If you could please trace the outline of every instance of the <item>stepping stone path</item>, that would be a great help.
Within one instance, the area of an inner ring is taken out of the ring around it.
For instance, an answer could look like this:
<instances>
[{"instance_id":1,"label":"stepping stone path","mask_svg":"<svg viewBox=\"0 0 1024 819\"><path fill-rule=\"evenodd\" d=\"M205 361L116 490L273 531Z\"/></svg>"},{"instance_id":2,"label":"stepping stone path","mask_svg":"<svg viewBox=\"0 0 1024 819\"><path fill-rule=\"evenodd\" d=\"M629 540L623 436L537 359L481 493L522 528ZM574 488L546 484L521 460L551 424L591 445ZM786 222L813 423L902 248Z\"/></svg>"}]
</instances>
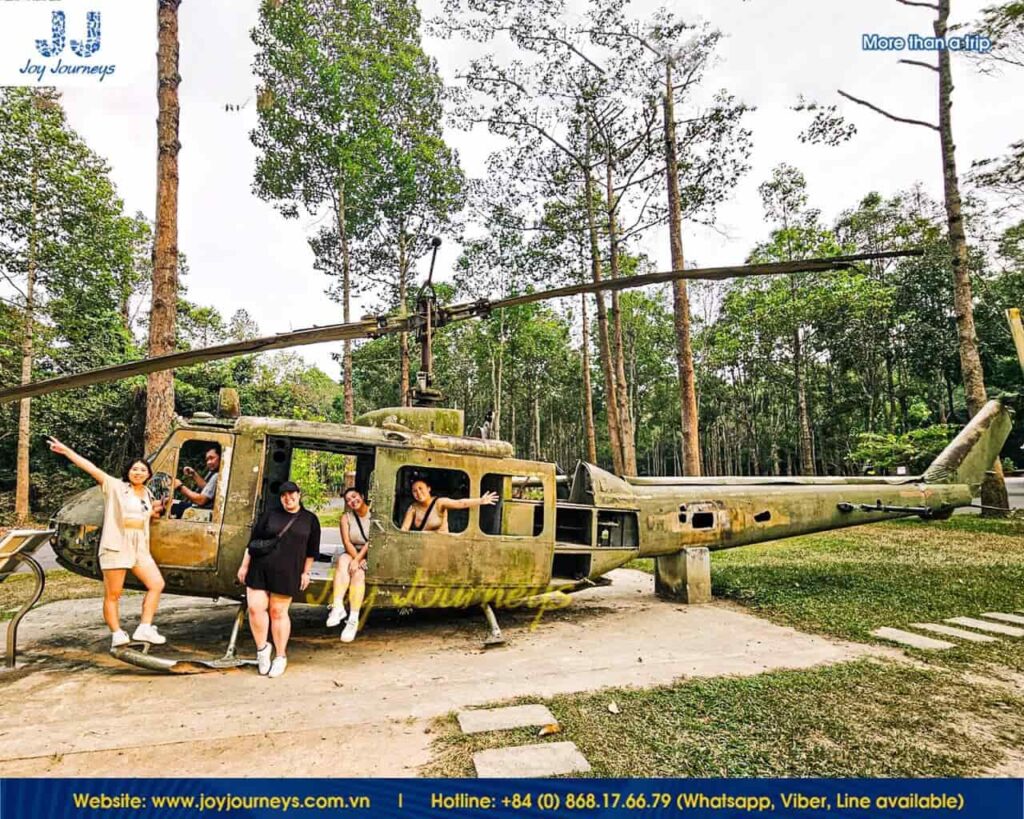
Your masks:
<instances>
[{"instance_id":1,"label":"stepping stone path","mask_svg":"<svg viewBox=\"0 0 1024 819\"><path fill-rule=\"evenodd\" d=\"M997 642L998 638L945 625L925 623L912 623L911 627L944 635L946 636L959 638L969 642L985 643L990 642Z\"/></svg>"},{"instance_id":2,"label":"stepping stone path","mask_svg":"<svg viewBox=\"0 0 1024 819\"><path fill-rule=\"evenodd\" d=\"M590 772L590 765L574 743L569 741L497 748L480 751L472 755L478 778L494 778L543 777ZM538 704L468 710L457 714L457 720L463 733L472 734L520 727L557 725L557 721L546 706Z\"/></svg>"},{"instance_id":3,"label":"stepping stone path","mask_svg":"<svg viewBox=\"0 0 1024 819\"><path fill-rule=\"evenodd\" d=\"M540 704L531 704L499 708L463 711L457 714L458 723L463 733L470 734L531 726L542 726L558 722L547 707Z\"/></svg>"},{"instance_id":4,"label":"stepping stone path","mask_svg":"<svg viewBox=\"0 0 1024 819\"><path fill-rule=\"evenodd\" d=\"M472 756L478 777L485 778L518 778L539 777L590 772L590 765L573 742L559 742L491 749L478 752Z\"/></svg>"},{"instance_id":5,"label":"stepping stone path","mask_svg":"<svg viewBox=\"0 0 1024 819\"><path fill-rule=\"evenodd\" d=\"M956 644L889 627L882 627L871 632L871 635L893 642L919 649L941 650L954 648Z\"/></svg>"},{"instance_id":6,"label":"stepping stone path","mask_svg":"<svg viewBox=\"0 0 1024 819\"><path fill-rule=\"evenodd\" d=\"M1024 626L1024 616L1017 614L1012 614L996 612L987 612L980 615L983 617L1009 623Z\"/></svg>"},{"instance_id":7,"label":"stepping stone path","mask_svg":"<svg viewBox=\"0 0 1024 819\"><path fill-rule=\"evenodd\" d=\"M947 618L945 622L989 632L1014 637L1024 637L1024 628L1016 627L968 617L957 617L955 618Z\"/></svg>"},{"instance_id":8,"label":"stepping stone path","mask_svg":"<svg viewBox=\"0 0 1024 819\"><path fill-rule=\"evenodd\" d=\"M986 620L969 617L946 618L945 622L966 628L958 628L948 625L932 623L912 623L911 627L917 629L970 642L981 643L996 642L999 638L989 635L996 634L1012 637L1024 637L1024 612L1016 613L986 612L981 614ZM884 627L871 632L872 636L915 648L931 650L942 650L956 647L955 643L928 637L899 629ZM990 634L978 634L979 630Z\"/></svg>"}]
</instances>

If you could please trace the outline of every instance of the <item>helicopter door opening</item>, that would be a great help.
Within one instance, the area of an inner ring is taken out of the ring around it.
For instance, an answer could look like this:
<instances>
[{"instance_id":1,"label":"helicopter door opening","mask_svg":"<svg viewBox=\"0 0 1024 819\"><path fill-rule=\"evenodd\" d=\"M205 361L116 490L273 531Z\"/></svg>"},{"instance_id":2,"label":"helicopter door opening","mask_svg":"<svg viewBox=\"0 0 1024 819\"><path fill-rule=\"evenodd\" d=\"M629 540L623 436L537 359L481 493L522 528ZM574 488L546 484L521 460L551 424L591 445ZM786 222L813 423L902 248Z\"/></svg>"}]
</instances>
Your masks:
<instances>
[{"instance_id":1,"label":"helicopter door opening","mask_svg":"<svg viewBox=\"0 0 1024 819\"><path fill-rule=\"evenodd\" d=\"M169 502L163 516L151 522L151 548L154 559L163 567L175 567L215 570L227 487L230 476L233 435L209 431L179 430L168 440L152 461L153 477L149 485L155 496Z\"/></svg>"},{"instance_id":2,"label":"helicopter door opening","mask_svg":"<svg viewBox=\"0 0 1024 819\"><path fill-rule=\"evenodd\" d=\"M291 480L301 488L303 506L317 515L321 525L320 557L313 566L313 579L328 577L329 565L335 554L343 550L339 522L345 509L343 491L353 485L370 501L369 491L375 460L374 447L338 442L279 437L270 437L267 442L267 457L265 462L261 495L257 518L267 510L280 509L279 489L282 483Z\"/></svg>"}]
</instances>

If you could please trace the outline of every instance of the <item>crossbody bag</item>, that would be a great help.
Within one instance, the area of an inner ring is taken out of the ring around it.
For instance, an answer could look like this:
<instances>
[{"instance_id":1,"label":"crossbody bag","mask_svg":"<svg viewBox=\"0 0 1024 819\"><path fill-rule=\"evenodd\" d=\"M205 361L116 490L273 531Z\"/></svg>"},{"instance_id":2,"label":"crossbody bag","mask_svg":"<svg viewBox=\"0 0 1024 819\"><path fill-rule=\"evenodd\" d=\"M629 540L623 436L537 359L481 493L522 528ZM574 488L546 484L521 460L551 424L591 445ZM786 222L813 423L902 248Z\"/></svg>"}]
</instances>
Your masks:
<instances>
[{"instance_id":1,"label":"crossbody bag","mask_svg":"<svg viewBox=\"0 0 1024 819\"><path fill-rule=\"evenodd\" d=\"M277 535L271 538L255 539L251 540L248 546L249 553L254 557L263 557L272 553L276 548L280 540L288 531L298 518L299 514L296 514Z\"/></svg>"}]
</instances>

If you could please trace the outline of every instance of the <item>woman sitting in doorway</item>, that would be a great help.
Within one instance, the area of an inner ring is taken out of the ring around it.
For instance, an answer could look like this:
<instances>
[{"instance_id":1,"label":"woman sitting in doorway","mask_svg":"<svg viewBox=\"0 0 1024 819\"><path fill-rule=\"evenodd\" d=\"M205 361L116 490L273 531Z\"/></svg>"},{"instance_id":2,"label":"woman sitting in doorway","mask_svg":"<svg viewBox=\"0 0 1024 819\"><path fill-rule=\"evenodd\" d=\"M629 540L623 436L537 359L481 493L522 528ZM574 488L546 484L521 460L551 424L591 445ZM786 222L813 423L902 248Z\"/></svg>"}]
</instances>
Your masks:
<instances>
[{"instance_id":1,"label":"woman sitting in doorway","mask_svg":"<svg viewBox=\"0 0 1024 819\"><path fill-rule=\"evenodd\" d=\"M480 498L453 499L445 497L433 497L431 485L424 479L419 477L413 480L411 487L413 502L406 511L401 527L405 531L439 532L448 533L448 511L474 508L497 503L498 495L494 492L486 492Z\"/></svg>"},{"instance_id":2,"label":"woman sitting in doorway","mask_svg":"<svg viewBox=\"0 0 1024 819\"><path fill-rule=\"evenodd\" d=\"M354 487L350 487L342 494L346 509L339 523L344 550L336 556L332 606L326 623L328 628L338 626L346 616L344 597L348 591L350 609L345 627L341 633L341 642L351 642L355 638L358 628L360 612L365 593L365 578L371 519L371 512L363 494Z\"/></svg>"}]
</instances>

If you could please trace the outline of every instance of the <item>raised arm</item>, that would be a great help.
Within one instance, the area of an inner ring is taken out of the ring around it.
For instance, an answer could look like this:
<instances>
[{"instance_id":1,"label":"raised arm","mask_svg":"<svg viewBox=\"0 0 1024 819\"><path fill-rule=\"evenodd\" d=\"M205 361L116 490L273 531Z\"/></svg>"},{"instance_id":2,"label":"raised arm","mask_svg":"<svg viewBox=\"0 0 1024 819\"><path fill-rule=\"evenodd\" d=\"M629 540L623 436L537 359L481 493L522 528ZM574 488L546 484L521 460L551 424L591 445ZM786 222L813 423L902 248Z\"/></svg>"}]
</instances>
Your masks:
<instances>
[{"instance_id":1,"label":"raised arm","mask_svg":"<svg viewBox=\"0 0 1024 819\"><path fill-rule=\"evenodd\" d=\"M104 482L109 476L90 461L77 453L69 447L53 437L48 437L47 442L51 451L64 456L75 465L87 473L98 483L102 486Z\"/></svg>"},{"instance_id":2,"label":"raised arm","mask_svg":"<svg viewBox=\"0 0 1024 819\"><path fill-rule=\"evenodd\" d=\"M455 499L447 498L439 498L437 505L444 509L467 509L487 505L494 505L498 499L498 495L494 492L487 492L478 498Z\"/></svg>"}]
</instances>

